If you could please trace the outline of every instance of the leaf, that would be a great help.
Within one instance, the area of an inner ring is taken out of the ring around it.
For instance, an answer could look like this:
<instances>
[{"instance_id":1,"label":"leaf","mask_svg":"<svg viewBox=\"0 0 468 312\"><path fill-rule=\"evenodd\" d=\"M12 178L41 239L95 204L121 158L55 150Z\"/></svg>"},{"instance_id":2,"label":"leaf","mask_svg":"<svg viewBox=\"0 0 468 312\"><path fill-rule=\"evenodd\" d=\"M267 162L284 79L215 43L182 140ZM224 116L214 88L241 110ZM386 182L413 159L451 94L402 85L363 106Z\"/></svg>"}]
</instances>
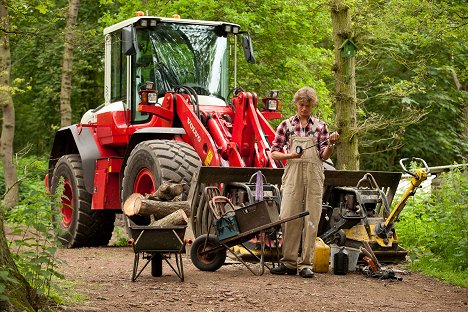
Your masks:
<instances>
[{"instance_id":1,"label":"leaf","mask_svg":"<svg viewBox=\"0 0 468 312\"><path fill-rule=\"evenodd\" d=\"M10 301L8 297L4 295L0 294L0 301L4 301L10 303Z\"/></svg>"},{"instance_id":2,"label":"leaf","mask_svg":"<svg viewBox=\"0 0 468 312\"><path fill-rule=\"evenodd\" d=\"M48 9L47 5L44 3L40 3L35 7L40 13L45 15L47 13Z\"/></svg>"}]
</instances>

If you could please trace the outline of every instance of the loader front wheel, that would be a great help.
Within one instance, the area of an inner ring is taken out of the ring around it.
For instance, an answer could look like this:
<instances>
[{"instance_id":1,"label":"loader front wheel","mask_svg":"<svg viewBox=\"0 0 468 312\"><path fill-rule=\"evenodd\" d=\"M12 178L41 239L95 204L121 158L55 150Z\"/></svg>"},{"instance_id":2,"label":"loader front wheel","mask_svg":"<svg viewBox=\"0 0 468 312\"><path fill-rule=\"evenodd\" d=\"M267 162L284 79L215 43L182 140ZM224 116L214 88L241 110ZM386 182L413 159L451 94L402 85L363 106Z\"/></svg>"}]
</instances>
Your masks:
<instances>
[{"instance_id":1,"label":"loader front wheel","mask_svg":"<svg viewBox=\"0 0 468 312\"><path fill-rule=\"evenodd\" d=\"M76 154L63 156L58 160L54 169L51 184L51 193L54 194L61 192L60 203L52 205L54 225L57 231L57 236L61 243L67 248L80 247L87 247L107 245L112 235L115 218L115 213L110 211L99 211L91 210L91 202L92 198L91 194L86 191L84 182L82 164L80 156Z\"/></svg>"},{"instance_id":2,"label":"loader front wheel","mask_svg":"<svg viewBox=\"0 0 468 312\"><path fill-rule=\"evenodd\" d=\"M201 255L201 253L207 250L220 246L219 241L215 235L211 235L203 234L194 241L192 245L190 254L192 262L199 270L204 271L216 271L224 264L226 257L227 252L225 248L219 249L213 252L209 252Z\"/></svg>"},{"instance_id":3,"label":"loader front wheel","mask_svg":"<svg viewBox=\"0 0 468 312\"><path fill-rule=\"evenodd\" d=\"M123 177L121 198L123 203L132 193L139 193L143 195L154 193L161 184L166 181L170 181L174 183L186 183L183 195L187 197L193 173L202 165L198 155L192 147L186 143L169 140L148 140L137 144L128 158ZM131 216L130 218L136 225L148 225L150 222L150 217L146 216Z\"/></svg>"}]
</instances>

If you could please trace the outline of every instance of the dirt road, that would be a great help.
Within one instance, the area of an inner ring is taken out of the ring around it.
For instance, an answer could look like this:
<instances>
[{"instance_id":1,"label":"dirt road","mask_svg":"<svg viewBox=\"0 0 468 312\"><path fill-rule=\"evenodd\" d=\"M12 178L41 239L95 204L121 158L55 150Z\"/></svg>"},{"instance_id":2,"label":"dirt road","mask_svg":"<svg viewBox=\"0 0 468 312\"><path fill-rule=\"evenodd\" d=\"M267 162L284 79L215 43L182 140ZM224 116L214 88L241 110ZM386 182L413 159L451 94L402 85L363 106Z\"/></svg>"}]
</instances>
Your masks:
<instances>
[{"instance_id":1,"label":"dirt road","mask_svg":"<svg viewBox=\"0 0 468 312\"><path fill-rule=\"evenodd\" d=\"M216 272L202 272L195 268L188 258L184 257L185 282L181 282L164 262L163 267L163 277L152 277L149 266L135 282L130 282L134 255L130 247L108 247L103 248L61 249L58 253L58 258L65 262L62 266L62 271L68 281L73 281L73 286L68 291L86 295L87 299L84 303L67 305L66 311L198 311L202 312L219 311L380 311L468 311L468 289L452 286L417 273L402 276L404 281L379 280L365 277L357 273L340 276L330 273L317 275L312 279L304 279L298 276L275 276L267 272L262 276L256 277L241 264L232 264L224 266Z\"/></svg>"}]
</instances>

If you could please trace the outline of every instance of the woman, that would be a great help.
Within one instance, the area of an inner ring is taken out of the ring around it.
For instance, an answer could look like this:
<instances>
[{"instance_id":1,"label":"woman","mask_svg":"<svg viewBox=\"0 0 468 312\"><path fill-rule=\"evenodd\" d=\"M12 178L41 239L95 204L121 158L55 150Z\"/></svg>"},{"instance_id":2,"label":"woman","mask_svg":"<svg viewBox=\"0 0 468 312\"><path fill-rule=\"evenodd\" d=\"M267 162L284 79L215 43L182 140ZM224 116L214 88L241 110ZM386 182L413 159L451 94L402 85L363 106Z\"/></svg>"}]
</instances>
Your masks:
<instances>
[{"instance_id":1,"label":"woman","mask_svg":"<svg viewBox=\"0 0 468 312\"><path fill-rule=\"evenodd\" d=\"M282 219L298 214L303 211L309 211L308 216L285 223L283 227L283 240L281 265L270 270L271 274L285 275L296 275L298 271L300 276L307 278L313 277L312 262L316 236L320 219L324 176L322 161L327 160L333 152L335 144L339 138L339 134L335 132L329 134L326 124L311 115L311 110L318 105L316 91L309 87L303 87L295 93L294 100L297 110L296 115L285 120L278 126L272 148L272 158L276 160L288 160L282 179L282 199L280 216ZM302 242L301 254L298 255L302 235Z\"/></svg>"}]
</instances>

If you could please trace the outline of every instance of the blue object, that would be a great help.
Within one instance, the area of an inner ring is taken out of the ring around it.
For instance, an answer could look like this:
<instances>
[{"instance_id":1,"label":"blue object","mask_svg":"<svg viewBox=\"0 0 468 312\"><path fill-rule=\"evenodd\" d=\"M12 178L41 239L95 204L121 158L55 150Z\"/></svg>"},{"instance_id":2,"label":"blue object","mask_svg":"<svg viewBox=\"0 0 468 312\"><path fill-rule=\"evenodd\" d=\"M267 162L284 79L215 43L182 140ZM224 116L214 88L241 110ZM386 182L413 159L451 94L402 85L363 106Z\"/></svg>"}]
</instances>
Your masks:
<instances>
[{"instance_id":1,"label":"blue object","mask_svg":"<svg viewBox=\"0 0 468 312\"><path fill-rule=\"evenodd\" d=\"M237 235L240 233L237 221L235 215L231 215L229 216L225 216L219 219L215 220L215 224L217 236L220 241Z\"/></svg>"}]
</instances>

